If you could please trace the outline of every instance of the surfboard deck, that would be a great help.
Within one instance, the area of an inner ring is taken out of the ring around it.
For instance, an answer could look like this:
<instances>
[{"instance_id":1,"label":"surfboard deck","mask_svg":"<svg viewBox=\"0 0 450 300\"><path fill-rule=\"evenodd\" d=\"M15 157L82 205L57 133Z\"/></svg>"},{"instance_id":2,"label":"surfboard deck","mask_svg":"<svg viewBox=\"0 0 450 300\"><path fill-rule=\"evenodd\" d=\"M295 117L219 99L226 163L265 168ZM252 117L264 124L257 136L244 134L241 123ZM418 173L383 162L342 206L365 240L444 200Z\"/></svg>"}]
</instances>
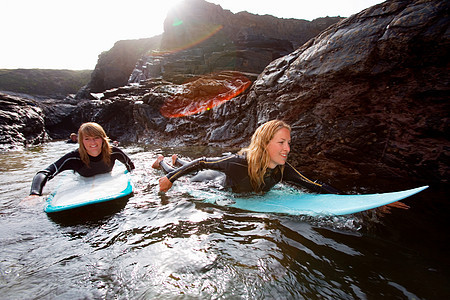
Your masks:
<instances>
[{"instance_id":1,"label":"surfboard deck","mask_svg":"<svg viewBox=\"0 0 450 300\"><path fill-rule=\"evenodd\" d=\"M51 213L64 211L85 206L115 200L130 195L133 190L130 175L123 164L117 164L110 173L101 174L90 177L85 177L75 174L71 171L65 171L58 185L55 189L48 197L44 207L45 213Z\"/></svg>"},{"instance_id":2,"label":"surfboard deck","mask_svg":"<svg viewBox=\"0 0 450 300\"><path fill-rule=\"evenodd\" d=\"M311 216L328 215L345 215L365 211L395 202L404 199L420 192L429 187L423 186L416 188L402 191L376 194L352 195L316 194L303 193L297 190L291 189L280 189L272 190L265 194L260 196L242 197L232 197L227 199L221 198L212 192L201 191L197 190L191 193L194 197L200 199L205 202L221 205L222 202L225 206L256 212L267 213L278 213L294 215L307 215Z\"/></svg>"}]
</instances>

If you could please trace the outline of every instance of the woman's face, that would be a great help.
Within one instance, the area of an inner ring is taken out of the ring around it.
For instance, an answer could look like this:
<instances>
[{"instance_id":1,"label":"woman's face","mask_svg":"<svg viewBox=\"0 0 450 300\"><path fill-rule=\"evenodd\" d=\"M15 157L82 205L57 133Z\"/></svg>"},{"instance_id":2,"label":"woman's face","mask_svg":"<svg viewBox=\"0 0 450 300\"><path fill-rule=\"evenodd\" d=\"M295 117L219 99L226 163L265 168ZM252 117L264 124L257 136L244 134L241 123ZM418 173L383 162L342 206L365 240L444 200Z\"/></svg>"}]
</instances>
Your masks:
<instances>
[{"instance_id":1,"label":"woman's face","mask_svg":"<svg viewBox=\"0 0 450 300\"><path fill-rule=\"evenodd\" d=\"M287 157L290 151L290 143L291 141L290 132L287 128L283 128L278 130L268 144L267 148L270 158L270 162L268 167L272 169L279 165L284 165L287 159Z\"/></svg>"},{"instance_id":2,"label":"woman's face","mask_svg":"<svg viewBox=\"0 0 450 300\"><path fill-rule=\"evenodd\" d=\"M93 136L85 136L83 139L83 144L87 152L90 156L97 157L102 152L102 148L103 140L100 136L91 137Z\"/></svg>"}]
</instances>

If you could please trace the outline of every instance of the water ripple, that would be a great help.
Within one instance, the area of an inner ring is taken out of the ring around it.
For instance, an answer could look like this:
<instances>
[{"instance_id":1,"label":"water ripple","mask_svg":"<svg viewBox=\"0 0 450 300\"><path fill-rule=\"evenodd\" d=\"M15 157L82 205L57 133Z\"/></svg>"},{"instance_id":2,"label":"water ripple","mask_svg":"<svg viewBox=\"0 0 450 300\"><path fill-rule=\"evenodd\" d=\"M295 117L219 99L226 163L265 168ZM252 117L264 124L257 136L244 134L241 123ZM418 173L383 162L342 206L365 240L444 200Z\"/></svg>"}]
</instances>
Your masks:
<instances>
[{"instance_id":1,"label":"water ripple","mask_svg":"<svg viewBox=\"0 0 450 300\"><path fill-rule=\"evenodd\" d=\"M6 299L367 299L390 298L403 299L440 297L450 294L447 287L449 263L445 255L436 248L416 245L405 237L414 222L424 217L419 214L399 211L376 219L372 213L337 217L312 217L254 213L199 201L190 196L188 181L181 184L186 188L160 194L158 190L158 179L163 173L150 167L157 153L169 154L179 150L137 145L125 146L124 150L129 153L137 168L132 174L134 194L103 213L83 214L61 219L49 217L42 210L42 202L30 207L17 207L18 202L28 193L33 174L72 148L63 142L54 142L37 148L0 155L2 170L0 174L0 244L2 248L0 263L0 293ZM184 155L193 157L215 153L221 149L198 148L182 149ZM45 193L49 194L57 179L46 184Z\"/></svg>"}]
</instances>

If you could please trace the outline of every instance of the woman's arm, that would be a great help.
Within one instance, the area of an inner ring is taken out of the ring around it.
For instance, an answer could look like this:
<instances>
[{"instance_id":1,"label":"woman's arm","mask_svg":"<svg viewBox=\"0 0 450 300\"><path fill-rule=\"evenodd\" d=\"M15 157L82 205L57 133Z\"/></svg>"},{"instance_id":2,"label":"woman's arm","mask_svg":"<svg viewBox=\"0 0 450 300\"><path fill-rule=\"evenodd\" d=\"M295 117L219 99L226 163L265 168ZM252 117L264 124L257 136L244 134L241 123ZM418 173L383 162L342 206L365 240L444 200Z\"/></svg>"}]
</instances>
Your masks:
<instances>
[{"instance_id":1,"label":"woman's arm","mask_svg":"<svg viewBox=\"0 0 450 300\"><path fill-rule=\"evenodd\" d=\"M236 163L237 157L236 155L229 155L224 157L214 158L206 158L202 157L192 161L185 164L181 167L168 172L168 174L159 180L160 187L160 191L164 192L171 188L174 181L183 176L198 171L206 169L215 170L227 173L231 165Z\"/></svg>"},{"instance_id":2,"label":"woman's arm","mask_svg":"<svg viewBox=\"0 0 450 300\"><path fill-rule=\"evenodd\" d=\"M48 180L50 180L59 173L65 170L71 169L76 170L77 165L81 164L81 161L77 155L77 151L73 151L68 153L50 165L45 169L37 172L33 179L30 192L30 195L42 195L43 188Z\"/></svg>"},{"instance_id":3,"label":"woman's arm","mask_svg":"<svg viewBox=\"0 0 450 300\"><path fill-rule=\"evenodd\" d=\"M112 153L111 155L116 158L125 165L128 171L130 172L134 169L135 169L134 163L131 160L122 150L114 146L112 148Z\"/></svg>"},{"instance_id":4,"label":"woman's arm","mask_svg":"<svg viewBox=\"0 0 450 300\"><path fill-rule=\"evenodd\" d=\"M30 195L38 195L38 196L42 195L42 190L49 178L48 174L45 169L44 171L39 171L34 177L32 183L30 193Z\"/></svg>"},{"instance_id":5,"label":"woman's arm","mask_svg":"<svg viewBox=\"0 0 450 300\"><path fill-rule=\"evenodd\" d=\"M208 158L202 157L187 163L181 167L169 172L166 176L172 183L179 178L185 175L190 174L197 171L207 169L220 171L225 172L229 168L229 164L235 161L235 155L226 156L217 158Z\"/></svg>"},{"instance_id":6,"label":"woman's arm","mask_svg":"<svg viewBox=\"0 0 450 300\"><path fill-rule=\"evenodd\" d=\"M331 186L321 182L317 180L313 181L302 174L291 165L286 162L285 167L283 174L283 180L296 184L306 188L314 192L324 194L342 194L342 192L335 188Z\"/></svg>"}]
</instances>

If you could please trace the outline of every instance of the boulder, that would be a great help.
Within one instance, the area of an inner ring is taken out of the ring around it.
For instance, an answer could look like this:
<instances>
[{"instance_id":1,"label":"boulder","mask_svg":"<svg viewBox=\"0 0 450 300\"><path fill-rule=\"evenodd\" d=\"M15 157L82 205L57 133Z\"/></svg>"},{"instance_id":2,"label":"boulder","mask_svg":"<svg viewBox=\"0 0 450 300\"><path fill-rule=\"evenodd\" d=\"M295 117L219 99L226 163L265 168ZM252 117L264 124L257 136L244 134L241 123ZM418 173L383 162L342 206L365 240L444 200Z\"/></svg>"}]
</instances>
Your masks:
<instances>
[{"instance_id":1,"label":"boulder","mask_svg":"<svg viewBox=\"0 0 450 300\"><path fill-rule=\"evenodd\" d=\"M449 95L448 91L449 77L449 3L445 1L398 1L385 2L367 9L331 27L292 53L272 62L259 77L244 102L252 108L243 117L242 122L253 129L259 124L267 120L278 118L285 120L293 126L292 158L296 165L315 175L324 174L335 178L342 175L356 179L362 176L371 176L378 178L397 178L421 180L425 183L435 181L447 181L449 177Z\"/></svg>"},{"instance_id":2,"label":"boulder","mask_svg":"<svg viewBox=\"0 0 450 300\"><path fill-rule=\"evenodd\" d=\"M41 108L44 117L44 121L46 130L50 138L55 139L68 139L71 133L76 133L81 123L78 123L74 118L75 112L79 104L79 101L74 99L73 96L68 96L64 99L44 99L35 103Z\"/></svg>"},{"instance_id":3,"label":"boulder","mask_svg":"<svg viewBox=\"0 0 450 300\"><path fill-rule=\"evenodd\" d=\"M0 93L0 149L5 150L18 148L32 144L38 144L48 140L48 138L45 130L44 117L41 109L39 108L34 100L29 100L14 96L2 93Z\"/></svg>"}]
</instances>

